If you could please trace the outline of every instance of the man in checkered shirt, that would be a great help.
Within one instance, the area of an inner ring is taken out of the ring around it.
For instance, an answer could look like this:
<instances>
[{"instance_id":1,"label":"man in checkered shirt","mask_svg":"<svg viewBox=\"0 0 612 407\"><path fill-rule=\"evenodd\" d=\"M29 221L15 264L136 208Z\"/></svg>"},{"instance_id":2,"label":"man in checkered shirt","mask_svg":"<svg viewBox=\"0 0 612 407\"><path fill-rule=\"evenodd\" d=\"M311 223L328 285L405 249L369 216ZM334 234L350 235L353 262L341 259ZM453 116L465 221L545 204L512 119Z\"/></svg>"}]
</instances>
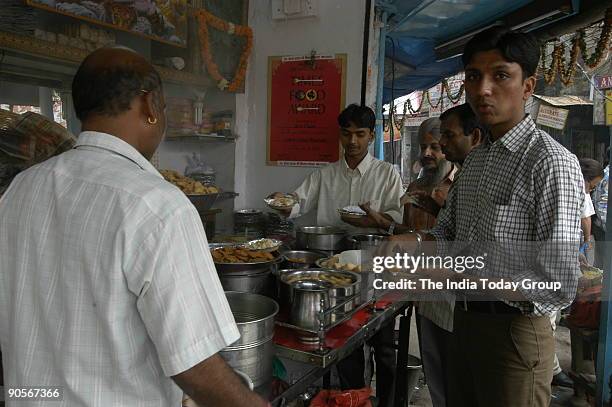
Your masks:
<instances>
[{"instance_id":1,"label":"man in checkered shirt","mask_svg":"<svg viewBox=\"0 0 612 407\"><path fill-rule=\"evenodd\" d=\"M458 293L455 305L448 401L450 406L548 406L550 401L554 342L549 315L571 303L575 295L579 273L578 254L582 192L580 168L576 157L538 128L524 111L525 102L533 94L536 82L535 73L540 56L538 43L531 35L508 31L501 27L495 27L477 35L466 44L463 56L467 100L479 119L490 130L490 139L472 151L451 189L445 207L440 213L437 224L432 230L405 236L401 240L436 241L439 254L488 254L485 268L460 275L452 271L435 271L438 278L466 279L477 283L481 277L493 282L521 282L527 280L560 284L560 289L527 289L488 291L488 301L476 301L474 296Z\"/></svg>"}]
</instances>

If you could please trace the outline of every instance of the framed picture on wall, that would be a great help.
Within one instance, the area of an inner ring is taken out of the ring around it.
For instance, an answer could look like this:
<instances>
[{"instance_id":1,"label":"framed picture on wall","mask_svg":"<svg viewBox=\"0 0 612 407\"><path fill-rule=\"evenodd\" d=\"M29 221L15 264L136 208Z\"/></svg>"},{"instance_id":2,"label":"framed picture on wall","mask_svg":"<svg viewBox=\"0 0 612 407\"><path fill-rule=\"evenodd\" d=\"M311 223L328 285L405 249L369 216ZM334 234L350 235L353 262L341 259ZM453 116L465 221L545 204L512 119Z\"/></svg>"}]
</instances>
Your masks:
<instances>
[{"instance_id":1,"label":"framed picture on wall","mask_svg":"<svg viewBox=\"0 0 612 407\"><path fill-rule=\"evenodd\" d=\"M188 15L187 6L187 0L87 0L26 0L27 4L34 7L76 18L92 23L133 33L158 41L178 46L185 47L187 40L187 19Z\"/></svg>"},{"instance_id":2,"label":"framed picture on wall","mask_svg":"<svg viewBox=\"0 0 612 407\"><path fill-rule=\"evenodd\" d=\"M270 57L268 77L268 119L267 164L279 166L318 166L337 161L340 155L339 132L337 117L344 107L346 83L346 54L329 55L282 57Z\"/></svg>"}]
</instances>

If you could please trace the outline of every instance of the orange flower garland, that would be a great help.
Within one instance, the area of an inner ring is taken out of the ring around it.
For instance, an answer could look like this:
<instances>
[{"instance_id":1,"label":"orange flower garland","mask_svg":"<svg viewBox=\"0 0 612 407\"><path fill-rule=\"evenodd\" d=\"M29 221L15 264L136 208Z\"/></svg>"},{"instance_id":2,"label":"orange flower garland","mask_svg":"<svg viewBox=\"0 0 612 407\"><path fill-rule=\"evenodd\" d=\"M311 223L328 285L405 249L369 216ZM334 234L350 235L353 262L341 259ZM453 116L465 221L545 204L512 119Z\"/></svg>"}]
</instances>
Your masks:
<instances>
[{"instance_id":1,"label":"orange flower garland","mask_svg":"<svg viewBox=\"0 0 612 407\"><path fill-rule=\"evenodd\" d=\"M247 62L251 52L253 43L253 38L252 29L247 26L235 25L217 17L205 10L201 10L195 13L199 21L199 35L202 48L201 50L208 72L216 82L218 87L222 90L226 89L231 92L236 92L242 85L246 76ZM246 38L246 44L241 55L235 75L231 82L224 78L219 71L218 65L214 62L210 47L208 27L209 25L214 28L232 35L242 36Z\"/></svg>"},{"instance_id":2,"label":"orange flower garland","mask_svg":"<svg viewBox=\"0 0 612 407\"><path fill-rule=\"evenodd\" d=\"M586 35L584 29L579 30L574 36L571 41L570 58L569 62L565 62L565 45L562 43L555 44L551 57L550 67L547 69L545 64L546 56L546 45L542 46L541 51L541 55L540 69L543 74L545 82L550 85L554 83L558 72L561 83L566 86L570 85L573 81L579 53L580 53L585 65L590 68L595 68L601 63L609 47L612 34L612 7L606 10L604 22L595 50L589 57L587 54L587 47L585 39Z\"/></svg>"}]
</instances>

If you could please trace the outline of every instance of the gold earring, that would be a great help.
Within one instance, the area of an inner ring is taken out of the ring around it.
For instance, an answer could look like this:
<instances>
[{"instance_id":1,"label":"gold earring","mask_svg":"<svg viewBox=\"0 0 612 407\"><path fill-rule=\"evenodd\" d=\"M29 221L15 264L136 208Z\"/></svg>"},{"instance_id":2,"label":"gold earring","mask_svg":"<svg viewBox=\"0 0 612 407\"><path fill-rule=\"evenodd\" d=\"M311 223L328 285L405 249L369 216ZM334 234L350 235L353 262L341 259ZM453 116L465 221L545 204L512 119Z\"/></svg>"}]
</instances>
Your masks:
<instances>
[{"instance_id":1,"label":"gold earring","mask_svg":"<svg viewBox=\"0 0 612 407\"><path fill-rule=\"evenodd\" d=\"M148 117L147 120L150 125L154 125L157 123L157 119L155 116L152 120L151 117Z\"/></svg>"}]
</instances>

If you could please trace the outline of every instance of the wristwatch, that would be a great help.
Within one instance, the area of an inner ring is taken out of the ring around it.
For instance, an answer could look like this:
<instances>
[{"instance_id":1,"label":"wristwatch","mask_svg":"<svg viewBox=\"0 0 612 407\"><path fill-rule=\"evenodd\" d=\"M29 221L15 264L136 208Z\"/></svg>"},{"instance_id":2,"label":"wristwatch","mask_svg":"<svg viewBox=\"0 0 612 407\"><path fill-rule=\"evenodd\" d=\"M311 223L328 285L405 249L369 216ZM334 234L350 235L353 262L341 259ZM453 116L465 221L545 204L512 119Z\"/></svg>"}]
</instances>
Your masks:
<instances>
[{"instance_id":1,"label":"wristwatch","mask_svg":"<svg viewBox=\"0 0 612 407\"><path fill-rule=\"evenodd\" d=\"M389 235L393 235L396 226L396 222L394 221L392 221L387 231L387 232Z\"/></svg>"}]
</instances>

